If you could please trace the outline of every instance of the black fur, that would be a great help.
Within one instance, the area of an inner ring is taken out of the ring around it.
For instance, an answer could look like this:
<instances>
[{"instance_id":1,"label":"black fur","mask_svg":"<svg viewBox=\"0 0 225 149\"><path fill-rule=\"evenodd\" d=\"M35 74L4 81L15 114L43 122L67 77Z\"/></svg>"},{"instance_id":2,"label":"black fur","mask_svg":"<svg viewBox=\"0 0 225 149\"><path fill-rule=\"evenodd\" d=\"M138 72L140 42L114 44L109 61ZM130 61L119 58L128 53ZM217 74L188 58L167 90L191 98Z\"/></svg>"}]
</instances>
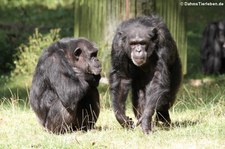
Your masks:
<instances>
[{"instance_id":1,"label":"black fur","mask_svg":"<svg viewBox=\"0 0 225 149\"><path fill-rule=\"evenodd\" d=\"M157 121L161 121L168 125L171 122L168 110L173 104L182 79L181 63L178 54L176 45L169 31L163 21L156 16L147 17L146 15L142 17L139 17L122 22L118 27L112 43L111 59L110 84L110 88L115 115L119 123L124 127L130 128L134 127L132 119L125 115L125 103L130 87L132 90L132 101L134 114L138 120L137 125L141 124L142 129L145 133L149 133L151 130L152 117L156 110L157 116L156 115ZM139 65L135 64L131 52L131 48L132 44L143 47L146 47L141 59L148 58L144 63ZM135 39L142 39L140 43L135 41L131 42L128 37L133 37L136 33L138 35Z\"/></svg>"},{"instance_id":2,"label":"black fur","mask_svg":"<svg viewBox=\"0 0 225 149\"><path fill-rule=\"evenodd\" d=\"M101 66L96 57L92 57L96 63L97 73L91 75L88 62L91 61L90 52L97 52L97 50L92 43L85 39L81 38L76 39L72 38L64 38L54 43L44 50L39 60L35 70L29 97L31 106L38 118L41 124L50 131L54 133L62 133L78 129L85 130L92 128L97 120L100 111L99 102L99 94L97 88L100 77Z\"/></svg>"},{"instance_id":3,"label":"black fur","mask_svg":"<svg viewBox=\"0 0 225 149\"><path fill-rule=\"evenodd\" d=\"M203 37L202 42L200 54L201 54L201 57L202 71L207 74L220 74L225 73L225 21L221 21L217 22L214 22L207 25L203 33Z\"/></svg>"}]
</instances>

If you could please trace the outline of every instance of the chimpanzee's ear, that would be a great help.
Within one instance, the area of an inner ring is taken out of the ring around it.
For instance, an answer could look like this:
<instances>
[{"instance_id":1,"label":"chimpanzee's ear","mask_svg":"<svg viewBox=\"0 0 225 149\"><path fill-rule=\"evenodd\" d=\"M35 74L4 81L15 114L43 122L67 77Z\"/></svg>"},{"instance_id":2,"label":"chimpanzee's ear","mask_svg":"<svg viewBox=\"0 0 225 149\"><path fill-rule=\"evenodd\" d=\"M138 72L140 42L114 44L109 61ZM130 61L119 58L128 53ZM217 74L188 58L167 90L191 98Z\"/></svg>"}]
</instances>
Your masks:
<instances>
[{"instance_id":1,"label":"chimpanzee's ear","mask_svg":"<svg viewBox=\"0 0 225 149\"><path fill-rule=\"evenodd\" d=\"M73 52L76 59L77 60L78 60L80 55L81 55L82 51L83 50L79 47L77 47Z\"/></svg>"},{"instance_id":2,"label":"chimpanzee's ear","mask_svg":"<svg viewBox=\"0 0 225 149\"><path fill-rule=\"evenodd\" d=\"M158 32L156 28L154 27L155 28L151 28L149 32L149 35L152 41L155 41L158 37Z\"/></svg>"}]
</instances>

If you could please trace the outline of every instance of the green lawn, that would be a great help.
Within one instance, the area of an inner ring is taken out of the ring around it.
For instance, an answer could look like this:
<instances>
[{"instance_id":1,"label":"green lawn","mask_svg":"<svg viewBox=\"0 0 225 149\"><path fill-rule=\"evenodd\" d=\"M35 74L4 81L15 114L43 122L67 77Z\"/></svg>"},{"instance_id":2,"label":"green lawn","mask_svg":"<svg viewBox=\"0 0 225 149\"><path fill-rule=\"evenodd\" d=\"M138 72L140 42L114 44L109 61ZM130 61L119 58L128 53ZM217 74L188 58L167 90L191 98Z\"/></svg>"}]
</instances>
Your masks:
<instances>
[{"instance_id":1,"label":"green lawn","mask_svg":"<svg viewBox=\"0 0 225 149\"><path fill-rule=\"evenodd\" d=\"M225 148L225 110L224 103L219 103L195 109L191 109L179 110L175 105L175 108L171 110L171 115L173 122L173 127L169 131L160 129L160 127L155 127L153 133L149 135L144 135L139 127L138 127L133 130L122 129L117 122L114 117L112 110L108 109L101 109L101 113L95 129L87 132L75 132L70 134L58 135L51 134L43 130L43 128L39 125L33 112L29 109L25 108L20 109L15 105L9 108L1 108L0 115L0 148L78 148L135 148L133 149L140 148ZM128 115L132 115L130 111Z\"/></svg>"},{"instance_id":2,"label":"green lawn","mask_svg":"<svg viewBox=\"0 0 225 149\"><path fill-rule=\"evenodd\" d=\"M223 75L219 77L213 78L203 81L197 87L192 85L192 81L185 80L177 97L177 101L171 110L172 128L169 130L165 130L161 127L155 126L153 131L154 132L148 135L143 134L140 127L138 127L132 130L123 129L116 120L112 110L108 93L108 86L100 86L101 108L101 112L95 128L97 129L86 132L77 132L61 135L56 135L46 132L38 122L34 113L29 107L28 102L19 102L21 98L20 99L19 95L14 98L2 98L5 100L0 104L0 148L83 148L153 148L221 148L225 148L225 89L225 80ZM130 104L128 104L128 115L132 117L136 121L131 110ZM18 84L23 84L29 80L25 77L19 77L20 82L25 82ZM8 85L12 85L16 82L9 82ZM26 92L23 96L23 98L28 95Z\"/></svg>"}]
</instances>

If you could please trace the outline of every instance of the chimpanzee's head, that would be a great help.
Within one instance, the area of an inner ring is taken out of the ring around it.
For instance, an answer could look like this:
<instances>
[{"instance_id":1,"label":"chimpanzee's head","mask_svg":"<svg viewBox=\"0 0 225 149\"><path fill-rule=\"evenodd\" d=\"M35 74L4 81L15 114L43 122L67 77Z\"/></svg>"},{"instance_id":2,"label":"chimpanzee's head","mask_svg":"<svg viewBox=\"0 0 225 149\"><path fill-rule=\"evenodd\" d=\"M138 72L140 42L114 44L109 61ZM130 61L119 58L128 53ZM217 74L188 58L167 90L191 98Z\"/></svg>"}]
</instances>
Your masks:
<instances>
[{"instance_id":1,"label":"chimpanzee's head","mask_svg":"<svg viewBox=\"0 0 225 149\"><path fill-rule=\"evenodd\" d=\"M72 66L74 70L78 70L77 69L82 72L95 75L99 75L101 72L101 66L100 62L97 57L98 51L98 50L95 45L86 39L82 38L75 39L73 38L65 38L61 40L58 42L64 43L65 47L64 48L66 52L66 56L69 60L69 62Z\"/></svg>"},{"instance_id":2,"label":"chimpanzee's head","mask_svg":"<svg viewBox=\"0 0 225 149\"><path fill-rule=\"evenodd\" d=\"M132 24L132 25L119 32L120 35L123 42L124 42L123 47L126 51L128 55L132 61L136 66L141 66L146 63L147 60L152 54L155 49L156 42L157 36L157 29L152 27L152 28L139 24Z\"/></svg>"}]
</instances>

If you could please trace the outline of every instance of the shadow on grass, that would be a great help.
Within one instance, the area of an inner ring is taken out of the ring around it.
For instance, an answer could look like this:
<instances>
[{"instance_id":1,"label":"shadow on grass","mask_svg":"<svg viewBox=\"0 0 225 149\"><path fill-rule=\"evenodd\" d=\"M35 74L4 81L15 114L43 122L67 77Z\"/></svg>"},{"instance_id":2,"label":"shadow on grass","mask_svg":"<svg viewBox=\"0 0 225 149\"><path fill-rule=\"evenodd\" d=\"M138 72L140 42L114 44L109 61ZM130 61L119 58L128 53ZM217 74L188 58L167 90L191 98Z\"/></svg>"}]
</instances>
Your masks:
<instances>
[{"instance_id":1,"label":"shadow on grass","mask_svg":"<svg viewBox=\"0 0 225 149\"><path fill-rule=\"evenodd\" d=\"M14 88L6 88L0 89L0 94L1 94L0 98L11 98L24 99L28 98L28 88L24 87L16 87Z\"/></svg>"},{"instance_id":2,"label":"shadow on grass","mask_svg":"<svg viewBox=\"0 0 225 149\"><path fill-rule=\"evenodd\" d=\"M200 121L196 121L184 120L185 121L180 121L172 122L171 126L172 124L172 128L185 128L190 126L194 126L200 123Z\"/></svg>"},{"instance_id":3,"label":"shadow on grass","mask_svg":"<svg viewBox=\"0 0 225 149\"><path fill-rule=\"evenodd\" d=\"M29 77L21 76L16 78L10 79L2 77L0 80L0 104L13 104L26 105L28 104L29 86L31 81L31 77Z\"/></svg>"},{"instance_id":4,"label":"shadow on grass","mask_svg":"<svg viewBox=\"0 0 225 149\"><path fill-rule=\"evenodd\" d=\"M11 105L16 106L14 105L25 107L23 106L28 107L29 103L28 94L28 89L26 88L11 88L7 90L5 89L1 89L0 92L0 104L5 105Z\"/></svg>"},{"instance_id":5,"label":"shadow on grass","mask_svg":"<svg viewBox=\"0 0 225 149\"><path fill-rule=\"evenodd\" d=\"M153 128L157 128L156 129L152 131L164 130L167 131L178 128L185 128L194 126L200 123L200 121L195 121L185 120L183 121L177 121L173 122L169 125L168 125L164 123L158 122L154 122L153 127Z\"/></svg>"}]
</instances>

